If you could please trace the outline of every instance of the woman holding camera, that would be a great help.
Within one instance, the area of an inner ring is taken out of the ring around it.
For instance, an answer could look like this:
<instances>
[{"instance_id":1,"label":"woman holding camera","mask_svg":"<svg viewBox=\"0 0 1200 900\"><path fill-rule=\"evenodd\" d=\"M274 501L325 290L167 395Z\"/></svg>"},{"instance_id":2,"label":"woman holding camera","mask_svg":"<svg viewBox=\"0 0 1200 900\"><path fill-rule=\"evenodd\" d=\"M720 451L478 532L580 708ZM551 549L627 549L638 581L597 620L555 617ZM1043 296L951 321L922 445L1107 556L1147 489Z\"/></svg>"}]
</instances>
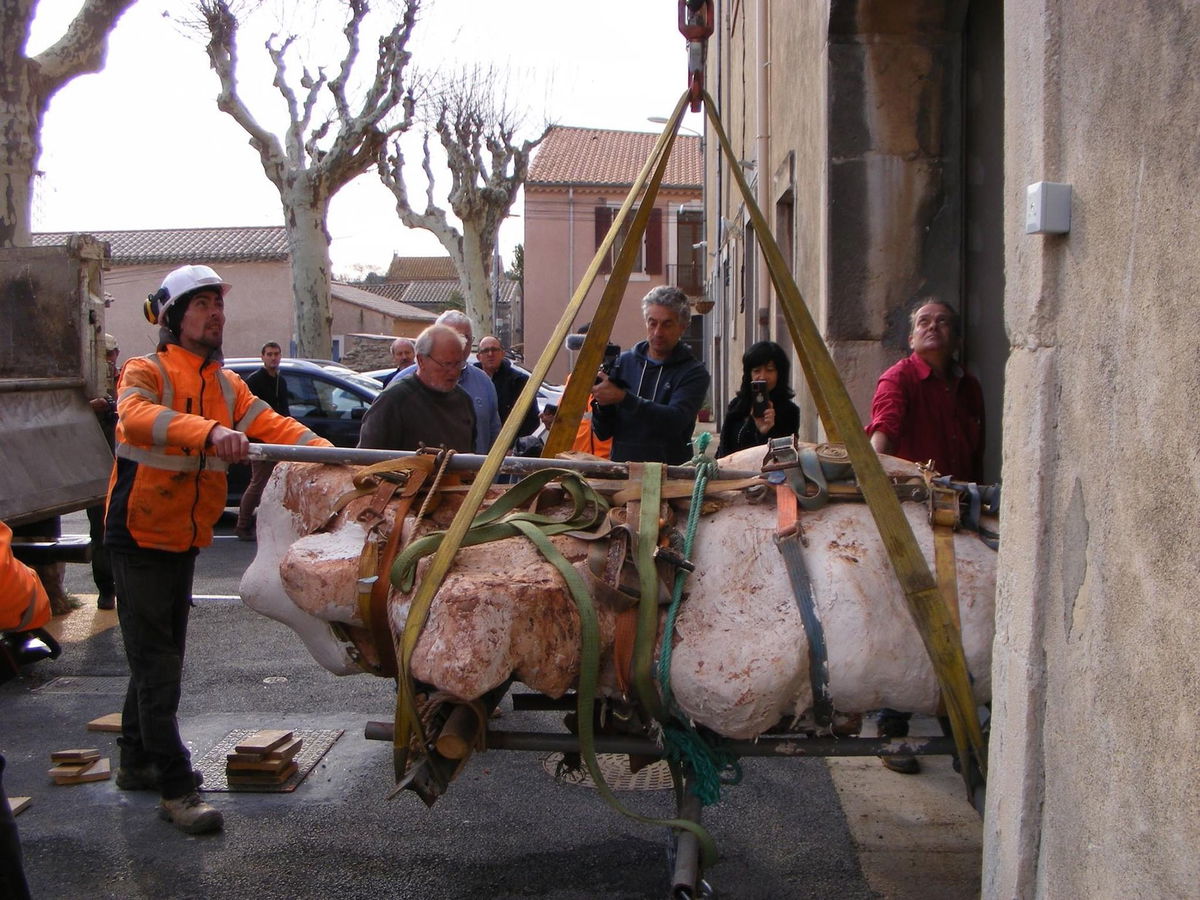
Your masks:
<instances>
[{"instance_id":1,"label":"woman holding camera","mask_svg":"<svg viewBox=\"0 0 1200 900\"><path fill-rule=\"evenodd\" d=\"M799 430L800 410L791 399L793 392L789 386L790 362L782 346L770 341L761 341L750 347L743 356L743 376L740 389L731 402L727 411L716 456L721 457L748 447L763 445L771 438L795 435Z\"/></svg>"}]
</instances>

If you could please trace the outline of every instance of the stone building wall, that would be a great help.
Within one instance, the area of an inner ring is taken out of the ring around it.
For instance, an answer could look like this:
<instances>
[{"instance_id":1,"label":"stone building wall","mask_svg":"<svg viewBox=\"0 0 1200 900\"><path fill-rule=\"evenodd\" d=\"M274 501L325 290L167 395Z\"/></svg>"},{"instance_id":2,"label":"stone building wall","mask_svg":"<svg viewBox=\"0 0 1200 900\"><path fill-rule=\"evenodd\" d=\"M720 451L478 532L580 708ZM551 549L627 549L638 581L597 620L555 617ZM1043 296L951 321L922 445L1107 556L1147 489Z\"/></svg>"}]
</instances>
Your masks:
<instances>
[{"instance_id":1,"label":"stone building wall","mask_svg":"<svg viewBox=\"0 0 1200 900\"><path fill-rule=\"evenodd\" d=\"M993 682L996 687L985 832L984 897L1196 897L1200 878L1200 781L1200 623L1195 592L1200 568L1200 460L1193 422L1200 405L1200 306L1195 295L1200 273L1200 6L1154 0L1130 2L1011 0L1005 4L1006 323L1009 341L1003 457L1005 488ZM1074 194L1069 235L1026 235L1024 229L1025 185L1041 180L1071 183Z\"/></svg>"}]
</instances>

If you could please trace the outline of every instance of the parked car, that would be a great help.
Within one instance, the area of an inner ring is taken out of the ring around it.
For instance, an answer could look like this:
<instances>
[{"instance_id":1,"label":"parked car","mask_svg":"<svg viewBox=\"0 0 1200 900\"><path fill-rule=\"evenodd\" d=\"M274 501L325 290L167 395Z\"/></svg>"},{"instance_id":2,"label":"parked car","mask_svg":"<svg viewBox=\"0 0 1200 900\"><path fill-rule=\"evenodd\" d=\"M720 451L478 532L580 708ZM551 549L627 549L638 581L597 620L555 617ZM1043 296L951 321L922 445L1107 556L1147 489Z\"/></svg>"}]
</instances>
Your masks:
<instances>
[{"instance_id":1,"label":"parked car","mask_svg":"<svg viewBox=\"0 0 1200 900\"><path fill-rule=\"evenodd\" d=\"M381 389L379 382L331 361L285 358L281 361L280 370L288 385L290 414L318 435L327 439L336 446L353 447L357 445L363 416ZM229 467L227 505L237 505L249 480L249 465L240 464ZM250 357L227 359L224 366L245 378L262 366L261 358Z\"/></svg>"}]
</instances>

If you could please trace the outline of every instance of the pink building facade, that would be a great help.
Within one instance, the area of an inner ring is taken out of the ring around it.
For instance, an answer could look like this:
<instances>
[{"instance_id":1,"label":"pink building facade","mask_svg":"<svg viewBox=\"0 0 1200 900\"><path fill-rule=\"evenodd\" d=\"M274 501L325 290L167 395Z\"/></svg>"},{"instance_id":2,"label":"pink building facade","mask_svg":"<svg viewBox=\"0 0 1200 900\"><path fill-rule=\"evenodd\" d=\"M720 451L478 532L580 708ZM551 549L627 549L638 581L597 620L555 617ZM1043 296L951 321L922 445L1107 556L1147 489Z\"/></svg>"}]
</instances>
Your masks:
<instances>
[{"instance_id":1,"label":"pink building facade","mask_svg":"<svg viewBox=\"0 0 1200 900\"><path fill-rule=\"evenodd\" d=\"M525 186L524 355L528 365L538 358L587 269L657 138L656 134L555 127L537 150ZM639 302L650 289L663 284L676 284L696 301L703 297L703 211L699 139L679 136L627 286L611 339L624 349L645 338ZM575 324L591 321L608 280L612 259L621 245L618 241L592 285ZM549 380L560 381L569 373L573 358L562 349L549 373ZM707 358L698 314L690 338L698 355Z\"/></svg>"}]
</instances>

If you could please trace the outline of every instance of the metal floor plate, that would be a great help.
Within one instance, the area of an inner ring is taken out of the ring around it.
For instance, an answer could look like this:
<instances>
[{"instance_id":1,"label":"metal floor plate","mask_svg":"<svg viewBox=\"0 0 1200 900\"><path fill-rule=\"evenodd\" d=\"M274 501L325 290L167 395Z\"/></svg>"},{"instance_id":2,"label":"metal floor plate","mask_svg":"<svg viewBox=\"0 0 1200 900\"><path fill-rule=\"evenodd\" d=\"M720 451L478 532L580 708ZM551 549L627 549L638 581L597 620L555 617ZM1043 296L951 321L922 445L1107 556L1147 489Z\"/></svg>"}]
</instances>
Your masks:
<instances>
[{"instance_id":1,"label":"metal floor plate","mask_svg":"<svg viewBox=\"0 0 1200 900\"><path fill-rule=\"evenodd\" d=\"M32 693L67 693L125 695L130 678L126 675L121 676L60 676L32 689Z\"/></svg>"},{"instance_id":2,"label":"metal floor plate","mask_svg":"<svg viewBox=\"0 0 1200 900\"><path fill-rule=\"evenodd\" d=\"M227 755L233 752L237 744L261 729L237 729L228 733L225 737L192 764L204 774L204 782L200 788L201 792L293 792L324 755L343 734L343 730L294 730L293 737L302 739L303 744L295 759L297 770L288 780L279 784L229 785L226 775Z\"/></svg>"},{"instance_id":3,"label":"metal floor plate","mask_svg":"<svg viewBox=\"0 0 1200 900\"><path fill-rule=\"evenodd\" d=\"M598 753L596 757L598 766L606 784L614 791L650 791L672 789L673 782L669 766L665 760L659 760L644 767L636 773L630 773L629 758L626 754ZM563 758L562 753L552 753L542 759L544 770L561 783L595 788L595 783L585 767L573 772L558 773L558 767Z\"/></svg>"}]
</instances>

